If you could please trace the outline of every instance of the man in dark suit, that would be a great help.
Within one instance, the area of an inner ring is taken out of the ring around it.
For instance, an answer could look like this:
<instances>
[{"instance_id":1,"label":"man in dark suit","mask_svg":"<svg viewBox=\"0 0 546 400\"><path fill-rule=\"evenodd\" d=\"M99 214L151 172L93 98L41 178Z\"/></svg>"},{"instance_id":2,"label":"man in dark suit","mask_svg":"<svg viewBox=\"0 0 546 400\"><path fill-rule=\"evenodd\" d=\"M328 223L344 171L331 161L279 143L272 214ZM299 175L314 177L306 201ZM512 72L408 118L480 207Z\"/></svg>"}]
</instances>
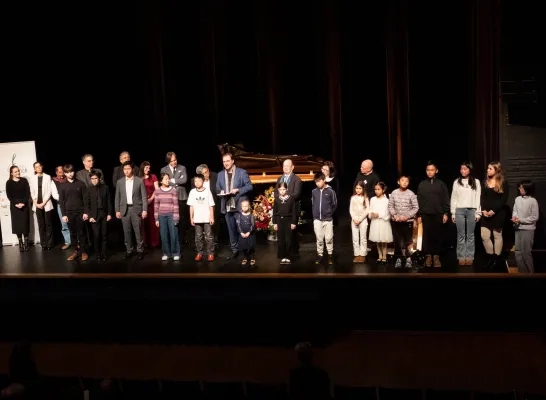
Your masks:
<instances>
[{"instance_id":1,"label":"man in dark suit","mask_svg":"<svg viewBox=\"0 0 546 400\"><path fill-rule=\"evenodd\" d=\"M213 199L215 204L214 209L214 215L215 221L219 221L220 213L220 201L218 196L216 192L217 174L216 172L211 172L209 168L206 164L200 164L196 169L196 174L200 174L204 176L204 187L209 189L213 195ZM214 223L212 227L214 242L215 251L218 249L219 245L218 237L219 235L218 223ZM191 189L195 188L194 182L192 177L191 184Z\"/></svg>"},{"instance_id":2,"label":"man in dark suit","mask_svg":"<svg viewBox=\"0 0 546 400\"><path fill-rule=\"evenodd\" d=\"M76 179L77 179L85 183L87 187L92 186L91 179L91 171L97 171L101 173L102 177L101 183L104 183L104 176L99 168L94 168L94 157L90 154L85 154L82 158L82 162L84 166L84 169L80 170L76 173Z\"/></svg>"},{"instance_id":3,"label":"man in dark suit","mask_svg":"<svg viewBox=\"0 0 546 400\"><path fill-rule=\"evenodd\" d=\"M116 184L115 203L116 218L121 219L123 227L126 247L126 252L125 259L129 258L133 253L132 233L134 233L137 244L137 249L138 259L142 260L144 255L143 242L141 236L141 232L142 220L147 217L147 197L144 182L140 177L134 176L132 162L127 160L123 166L125 177L120 179Z\"/></svg>"},{"instance_id":4,"label":"man in dark suit","mask_svg":"<svg viewBox=\"0 0 546 400\"><path fill-rule=\"evenodd\" d=\"M168 175L170 179L170 186L175 187L177 192L179 205L179 212L180 220L178 225L179 235L179 240L181 251L184 247L185 239L185 235L188 228L188 223L189 215L187 205L188 193L186 189L188 178L185 166L178 164L176 152L168 152L166 155L166 162L169 164L162 168L160 172Z\"/></svg>"},{"instance_id":5,"label":"man in dark suit","mask_svg":"<svg viewBox=\"0 0 546 400\"><path fill-rule=\"evenodd\" d=\"M239 235L237 231L237 226L236 217L241 208L241 200L246 198L246 194L253 190L253 186L247 173L244 169L235 167L235 162L231 153L225 153L222 158L224 169L218 173L216 188L217 195L221 196L220 203L220 212L225 215L225 219L228 231L230 242L231 254L227 259L232 259L237 257L239 252Z\"/></svg>"},{"instance_id":6,"label":"man in dark suit","mask_svg":"<svg viewBox=\"0 0 546 400\"><path fill-rule=\"evenodd\" d=\"M283 175L280 176L277 181L274 194L275 202L278 198L278 187L281 182L285 182L288 187L288 194L296 199L296 208L298 215L301 211L301 204L300 202L302 190L302 179L294 173L294 165L292 159L286 159L283 163ZM293 257L299 257L299 234L296 229L292 230L292 248L291 252Z\"/></svg>"},{"instance_id":7,"label":"man in dark suit","mask_svg":"<svg viewBox=\"0 0 546 400\"><path fill-rule=\"evenodd\" d=\"M97 261L106 261L107 235L107 223L112 219L112 207L110 191L107 185L100 183L102 177L100 172L96 171L91 171L91 183L94 185L87 189L84 205L84 213L88 215L89 222L93 231L94 245Z\"/></svg>"},{"instance_id":8,"label":"man in dark suit","mask_svg":"<svg viewBox=\"0 0 546 400\"><path fill-rule=\"evenodd\" d=\"M130 153L126 151L124 151L119 155L120 165L115 167L113 171L113 175L112 184L115 189L116 185L116 184L118 180L124 177L123 168L123 164L127 161L132 161L131 158ZM139 167L133 164L133 173L135 176L139 176Z\"/></svg>"}]
</instances>

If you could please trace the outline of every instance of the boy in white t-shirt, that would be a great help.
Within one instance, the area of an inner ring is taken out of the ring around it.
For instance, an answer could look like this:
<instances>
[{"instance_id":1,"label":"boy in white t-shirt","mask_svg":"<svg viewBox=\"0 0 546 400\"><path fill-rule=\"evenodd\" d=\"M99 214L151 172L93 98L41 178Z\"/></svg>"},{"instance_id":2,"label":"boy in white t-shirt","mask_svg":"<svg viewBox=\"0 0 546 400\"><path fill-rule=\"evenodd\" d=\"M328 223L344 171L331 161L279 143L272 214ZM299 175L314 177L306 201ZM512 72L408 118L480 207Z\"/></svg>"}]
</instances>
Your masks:
<instances>
[{"instance_id":1,"label":"boy in white t-shirt","mask_svg":"<svg viewBox=\"0 0 546 400\"><path fill-rule=\"evenodd\" d=\"M195 238L197 253L195 260L200 262L203 258L204 242L206 243L206 250L208 255L207 260L214 261L214 241L212 231L212 226L214 223L214 208L215 204L212 193L209 189L204 187L204 176L198 173L193 180L195 188L191 190L188 197L187 204L190 208L190 219L191 225L195 227Z\"/></svg>"}]
</instances>

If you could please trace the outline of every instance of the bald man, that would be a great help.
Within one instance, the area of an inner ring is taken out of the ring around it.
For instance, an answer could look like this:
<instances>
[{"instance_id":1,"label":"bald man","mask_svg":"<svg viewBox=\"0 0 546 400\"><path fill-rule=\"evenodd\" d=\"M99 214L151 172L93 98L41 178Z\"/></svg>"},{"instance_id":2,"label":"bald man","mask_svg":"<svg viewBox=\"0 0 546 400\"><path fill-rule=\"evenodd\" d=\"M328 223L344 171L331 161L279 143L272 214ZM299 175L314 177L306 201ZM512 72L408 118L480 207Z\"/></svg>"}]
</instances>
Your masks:
<instances>
[{"instance_id":1,"label":"bald man","mask_svg":"<svg viewBox=\"0 0 546 400\"><path fill-rule=\"evenodd\" d=\"M292 159L286 159L283 163L283 175L280 176L277 181L274 193L275 201L278 197L278 187L281 182L286 182L288 189L288 194L296 199L296 207L297 213L300 213L301 207L300 200L302 189L302 179L294 173L294 165ZM299 244L298 240L299 234L296 229L292 230L293 238L292 236L291 257L299 257Z\"/></svg>"},{"instance_id":2,"label":"bald man","mask_svg":"<svg viewBox=\"0 0 546 400\"><path fill-rule=\"evenodd\" d=\"M375 185L380 182L380 178L378 174L373 170L374 166L372 160L366 159L361 164L360 171L357 175L353 186L356 186L357 183L361 181L365 184L365 190L367 195L370 199L375 196L374 189Z\"/></svg>"}]
</instances>

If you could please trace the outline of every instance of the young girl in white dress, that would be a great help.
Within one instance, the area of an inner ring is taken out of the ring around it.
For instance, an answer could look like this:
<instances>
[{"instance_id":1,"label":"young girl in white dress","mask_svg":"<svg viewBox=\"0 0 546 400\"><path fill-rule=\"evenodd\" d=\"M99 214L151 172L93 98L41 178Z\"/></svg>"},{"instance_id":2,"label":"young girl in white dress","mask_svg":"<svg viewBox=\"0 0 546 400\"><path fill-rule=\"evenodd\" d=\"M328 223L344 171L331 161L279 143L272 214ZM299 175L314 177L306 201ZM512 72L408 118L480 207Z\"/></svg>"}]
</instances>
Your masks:
<instances>
[{"instance_id":1,"label":"young girl in white dress","mask_svg":"<svg viewBox=\"0 0 546 400\"><path fill-rule=\"evenodd\" d=\"M387 264L387 244L393 242L393 237L390 219L391 219L388 209L388 199L385 193L387 186L382 182L380 182L375 185L374 190L376 196L370 200L370 208L369 213L371 221L369 236L369 240L375 242L377 245L379 255L377 261L378 264Z\"/></svg>"},{"instance_id":2,"label":"young girl in white dress","mask_svg":"<svg viewBox=\"0 0 546 400\"><path fill-rule=\"evenodd\" d=\"M363 263L366 261L367 251L367 240L366 236L368 225L368 216L370 205L370 203L365 191L365 184L360 181L355 185L354 193L350 201L350 210L352 234L354 257L353 263Z\"/></svg>"}]
</instances>

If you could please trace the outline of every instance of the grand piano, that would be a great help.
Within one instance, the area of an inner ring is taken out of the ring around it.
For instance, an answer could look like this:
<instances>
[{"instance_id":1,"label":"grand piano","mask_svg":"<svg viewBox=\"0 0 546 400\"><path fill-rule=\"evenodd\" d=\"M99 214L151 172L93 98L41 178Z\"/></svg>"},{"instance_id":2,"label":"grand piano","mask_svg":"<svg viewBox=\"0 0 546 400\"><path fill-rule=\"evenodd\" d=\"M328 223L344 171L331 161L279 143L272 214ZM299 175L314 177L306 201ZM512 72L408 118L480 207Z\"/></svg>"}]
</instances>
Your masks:
<instances>
[{"instance_id":1,"label":"grand piano","mask_svg":"<svg viewBox=\"0 0 546 400\"><path fill-rule=\"evenodd\" d=\"M226 143L217 146L221 154L231 153L236 161L236 165L246 170L253 184L260 184L275 183L282 172L282 165L284 161L289 158L293 160L294 166L294 173L298 175L304 182L309 181L313 181L313 176L315 172L319 172L324 162L322 158L310 155L283 155L263 154L251 152L247 150L241 145L231 145Z\"/></svg>"}]
</instances>

